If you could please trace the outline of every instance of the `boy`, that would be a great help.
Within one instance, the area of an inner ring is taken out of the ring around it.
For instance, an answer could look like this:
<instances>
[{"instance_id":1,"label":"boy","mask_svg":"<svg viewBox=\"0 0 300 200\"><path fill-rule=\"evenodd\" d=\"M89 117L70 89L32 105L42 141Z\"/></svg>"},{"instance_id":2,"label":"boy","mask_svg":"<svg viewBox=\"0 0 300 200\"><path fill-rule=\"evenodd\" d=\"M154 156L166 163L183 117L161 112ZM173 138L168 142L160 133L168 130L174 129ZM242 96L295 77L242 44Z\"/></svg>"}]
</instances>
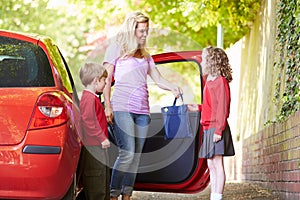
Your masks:
<instances>
[{"instance_id":1,"label":"boy","mask_svg":"<svg viewBox=\"0 0 300 200\"><path fill-rule=\"evenodd\" d=\"M110 198L109 191L109 177L108 158L107 150L110 146L110 143L108 139L108 128L103 106L97 94L103 92L106 83L107 73L104 67L96 63L85 63L80 70L80 79L85 88L82 93L80 104L81 116L81 123L83 132L83 136L82 140L84 145L83 150L83 177L84 191L86 199L91 200L95 199L100 200L107 200Z\"/></svg>"}]
</instances>

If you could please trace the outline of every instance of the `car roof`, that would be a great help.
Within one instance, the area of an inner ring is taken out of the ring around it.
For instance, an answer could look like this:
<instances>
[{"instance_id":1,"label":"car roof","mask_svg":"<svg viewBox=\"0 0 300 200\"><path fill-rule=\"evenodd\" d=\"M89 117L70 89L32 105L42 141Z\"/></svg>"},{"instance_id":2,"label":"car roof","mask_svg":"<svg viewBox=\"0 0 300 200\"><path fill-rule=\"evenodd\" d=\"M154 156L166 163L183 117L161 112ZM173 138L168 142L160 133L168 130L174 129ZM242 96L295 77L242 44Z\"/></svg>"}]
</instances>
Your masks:
<instances>
[{"instance_id":1,"label":"car roof","mask_svg":"<svg viewBox=\"0 0 300 200\"><path fill-rule=\"evenodd\" d=\"M187 51L169 52L163 53L152 55L152 56L156 63L160 63L167 62L171 60L173 61L180 60L184 60L186 59L191 60L189 59L201 61L201 57L202 51L200 50L195 50L193 51Z\"/></svg>"},{"instance_id":2,"label":"car roof","mask_svg":"<svg viewBox=\"0 0 300 200\"><path fill-rule=\"evenodd\" d=\"M45 42L45 40L49 41L49 40L53 41L52 40L50 37L39 34L33 33L20 32L16 31L12 31L8 30L0 29L0 35L14 38L23 40L37 44L38 44L39 41Z\"/></svg>"}]
</instances>

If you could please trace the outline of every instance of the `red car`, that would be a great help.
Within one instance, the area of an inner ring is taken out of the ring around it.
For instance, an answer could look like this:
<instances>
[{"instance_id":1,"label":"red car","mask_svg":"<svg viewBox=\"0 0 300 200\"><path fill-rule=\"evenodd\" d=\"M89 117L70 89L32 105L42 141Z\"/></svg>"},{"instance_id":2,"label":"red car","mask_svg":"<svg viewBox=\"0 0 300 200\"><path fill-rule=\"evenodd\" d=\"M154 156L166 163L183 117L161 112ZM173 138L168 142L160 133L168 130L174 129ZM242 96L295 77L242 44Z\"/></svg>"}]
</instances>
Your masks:
<instances>
[{"instance_id":1,"label":"red car","mask_svg":"<svg viewBox=\"0 0 300 200\"><path fill-rule=\"evenodd\" d=\"M0 129L0 199L73 199L75 195L76 173L80 155L81 145L79 138L78 125L78 100L71 74L65 61L58 48L50 38L34 35L27 35L0 30Z\"/></svg>"}]
</instances>

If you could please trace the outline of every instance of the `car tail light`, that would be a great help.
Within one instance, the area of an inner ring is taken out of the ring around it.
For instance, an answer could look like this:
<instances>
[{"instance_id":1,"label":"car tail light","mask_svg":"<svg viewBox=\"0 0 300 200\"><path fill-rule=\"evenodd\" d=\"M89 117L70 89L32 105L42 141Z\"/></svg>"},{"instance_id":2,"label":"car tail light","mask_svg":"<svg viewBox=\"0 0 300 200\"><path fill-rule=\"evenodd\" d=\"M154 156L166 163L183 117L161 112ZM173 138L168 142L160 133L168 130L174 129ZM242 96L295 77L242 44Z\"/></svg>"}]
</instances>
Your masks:
<instances>
[{"instance_id":1,"label":"car tail light","mask_svg":"<svg viewBox=\"0 0 300 200\"><path fill-rule=\"evenodd\" d=\"M29 129L34 129L45 128L59 125L64 123L68 120L67 107L66 109L65 99L61 94L53 92L54 93L46 93L40 96L35 106L33 117L32 117Z\"/></svg>"}]
</instances>

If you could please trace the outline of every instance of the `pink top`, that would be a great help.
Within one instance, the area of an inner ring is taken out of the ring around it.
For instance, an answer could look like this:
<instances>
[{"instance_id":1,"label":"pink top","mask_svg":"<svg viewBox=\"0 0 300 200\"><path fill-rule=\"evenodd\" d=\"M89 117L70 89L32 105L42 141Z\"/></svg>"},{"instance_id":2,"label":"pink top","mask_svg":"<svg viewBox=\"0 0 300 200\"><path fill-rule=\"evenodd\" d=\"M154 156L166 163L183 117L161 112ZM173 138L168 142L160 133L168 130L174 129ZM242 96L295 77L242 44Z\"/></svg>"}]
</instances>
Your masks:
<instances>
[{"instance_id":1,"label":"pink top","mask_svg":"<svg viewBox=\"0 0 300 200\"><path fill-rule=\"evenodd\" d=\"M116 44L112 44L114 45L109 46L107 50L104 58L103 63L109 63L115 66L114 77L115 81L113 94L111 100L113 111L124 111L139 114L149 114L148 88L147 85L147 75L150 69L154 68L155 64L151 56L149 60L142 58L142 59L131 57L125 59L120 57L120 47Z\"/></svg>"},{"instance_id":2,"label":"pink top","mask_svg":"<svg viewBox=\"0 0 300 200\"><path fill-rule=\"evenodd\" d=\"M201 108L201 123L205 131L210 128L216 128L215 133L221 136L223 131L227 125L227 118L229 117L230 105L230 89L228 81L224 77L220 76L213 80L208 80L204 87L203 98L203 102Z\"/></svg>"}]
</instances>

